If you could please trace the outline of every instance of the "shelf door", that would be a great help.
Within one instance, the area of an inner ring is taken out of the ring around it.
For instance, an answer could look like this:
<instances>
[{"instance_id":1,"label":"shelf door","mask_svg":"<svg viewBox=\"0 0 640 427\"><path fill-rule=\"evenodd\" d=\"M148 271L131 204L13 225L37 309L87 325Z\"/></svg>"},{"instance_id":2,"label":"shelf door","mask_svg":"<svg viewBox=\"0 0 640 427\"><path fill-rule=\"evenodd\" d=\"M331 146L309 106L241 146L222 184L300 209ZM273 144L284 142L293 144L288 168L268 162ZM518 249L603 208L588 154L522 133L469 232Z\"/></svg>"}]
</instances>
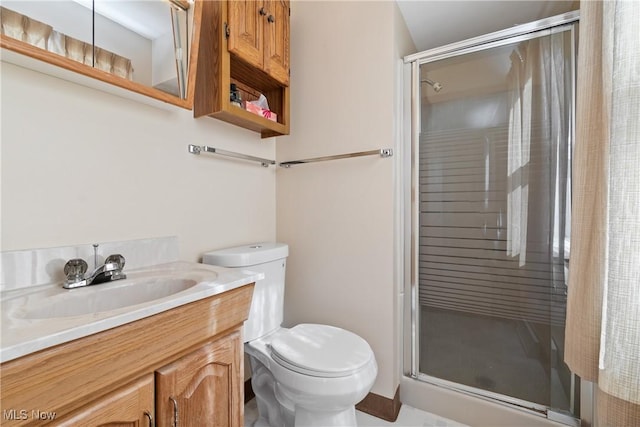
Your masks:
<instances>
[{"instance_id":1,"label":"shelf door","mask_svg":"<svg viewBox=\"0 0 640 427\"><path fill-rule=\"evenodd\" d=\"M251 0L245 1L228 1L228 21L229 29L228 48L229 52L237 56L253 66L262 69L264 63L263 59L264 39L263 29L265 9L262 2Z\"/></svg>"},{"instance_id":2,"label":"shelf door","mask_svg":"<svg viewBox=\"0 0 640 427\"><path fill-rule=\"evenodd\" d=\"M267 13L265 21L264 69L266 72L278 81L286 86L289 84L290 52L290 12L289 1L277 0L270 0L266 7Z\"/></svg>"},{"instance_id":3,"label":"shelf door","mask_svg":"<svg viewBox=\"0 0 640 427\"><path fill-rule=\"evenodd\" d=\"M207 343L195 351L174 362L156 371L156 393L157 427L169 427L176 425L183 427L200 427L204 426L227 427L240 427L242 422L242 391L239 386L242 376L241 342L239 333L237 332L219 340Z\"/></svg>"}]
</instances>

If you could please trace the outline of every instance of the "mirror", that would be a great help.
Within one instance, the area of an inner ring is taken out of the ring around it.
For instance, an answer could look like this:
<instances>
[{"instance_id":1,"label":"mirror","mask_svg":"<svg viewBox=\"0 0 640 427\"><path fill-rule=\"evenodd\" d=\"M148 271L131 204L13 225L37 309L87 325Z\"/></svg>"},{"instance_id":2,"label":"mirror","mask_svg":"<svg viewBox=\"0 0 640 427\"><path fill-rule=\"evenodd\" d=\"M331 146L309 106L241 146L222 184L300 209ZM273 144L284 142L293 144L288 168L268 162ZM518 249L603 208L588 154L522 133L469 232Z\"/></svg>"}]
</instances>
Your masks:
<instances>
[{"instance_id":1,"label":"mirror","mask_svg":"<svg viewBox=\"0 0 640 427\"><path fill-rule=\"evenodd\" d=\"M79 0L41 1L3 0L1 8L1 30L2 34L55 54L145 86L152 87L185 100L188 69L188 41L189 3L182 0Z\"/></svg>"}]
</instances>

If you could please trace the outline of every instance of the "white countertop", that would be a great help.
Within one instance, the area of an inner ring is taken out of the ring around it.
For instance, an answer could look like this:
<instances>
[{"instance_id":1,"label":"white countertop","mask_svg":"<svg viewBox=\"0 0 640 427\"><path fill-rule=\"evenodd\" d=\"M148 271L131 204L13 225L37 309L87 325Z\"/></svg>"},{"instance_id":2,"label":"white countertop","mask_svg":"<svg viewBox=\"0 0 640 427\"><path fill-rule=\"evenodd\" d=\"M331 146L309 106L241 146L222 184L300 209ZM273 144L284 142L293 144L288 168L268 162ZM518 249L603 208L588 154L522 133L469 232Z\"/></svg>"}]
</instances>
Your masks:
<instances>
[{"instance_id":1,"label":"white countertop","mask_svg":"<svg viewBox=\"0 0 640 427\"><path fill-rule=\"evenodd\" d=\"M262 279L263 274L239 269L230 269L191 262L174 262L137 270L125 270L127 279L69 290L63 289L61 285L44 285L0 293L1 315L0 362L5 362L47 348L93 334L166 311L179 306L228 291ZM131 300L125 303L134 302L135 286L140 283L147 288L158 280L166 282L184 280L193 285L174 294L156 299L122 307L120 302L111 303L109 299L116 294L120 297L128 295L121 290L126 287L132 290ZM98 309L93 310L90 304L95 304ZM74 312L87 313L73 315Z\"/></svg>"}]
</instances>

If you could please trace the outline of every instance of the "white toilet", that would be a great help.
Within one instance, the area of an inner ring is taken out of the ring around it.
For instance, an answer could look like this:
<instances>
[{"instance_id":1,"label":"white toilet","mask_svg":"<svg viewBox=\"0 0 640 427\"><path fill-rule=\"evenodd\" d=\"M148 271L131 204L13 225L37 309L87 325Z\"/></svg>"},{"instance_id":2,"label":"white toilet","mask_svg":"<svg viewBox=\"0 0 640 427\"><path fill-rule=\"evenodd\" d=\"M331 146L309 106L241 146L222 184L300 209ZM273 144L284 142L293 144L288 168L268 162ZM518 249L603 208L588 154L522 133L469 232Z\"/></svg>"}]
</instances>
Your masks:
<instances>
[{"instance_id":1,"label":"white toilet","mask_svg":"<svg viewBox=\"0 0 640 427\"><path fill-rule=\"evenodd\" d=\"M333 326L314 324L301 324L289 329L282 328L286 259L288 255L288 245L279 243L261 243L254 245L237 247L206 253L203 257L203 263L225 267L238 268L264 273L265 278L256 283L248 320L244 324L245 351L249 356L252 374L252 386L258 405L259 418L256 422L256 427L307 426L356 426L355 405L366 396L373 384L377 374L377 366L373 352L367 342L356 334Z\"/></svg>"}]
</instances>

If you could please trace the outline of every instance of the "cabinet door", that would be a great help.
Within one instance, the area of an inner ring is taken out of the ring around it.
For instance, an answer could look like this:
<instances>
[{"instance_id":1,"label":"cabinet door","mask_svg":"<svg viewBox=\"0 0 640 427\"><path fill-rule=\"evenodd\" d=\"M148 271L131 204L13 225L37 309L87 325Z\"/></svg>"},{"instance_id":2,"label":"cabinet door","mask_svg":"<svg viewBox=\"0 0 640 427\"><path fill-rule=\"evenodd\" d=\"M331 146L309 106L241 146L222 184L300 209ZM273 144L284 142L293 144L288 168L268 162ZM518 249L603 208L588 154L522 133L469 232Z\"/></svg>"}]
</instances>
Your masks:
<instances>
[{"instance_id":1,"label":"cabinet door","mask_svg":"<svg viewBox=\"0 0 640 427\"><path fill-rule=\"evenodd\" d=\"M250 64L258 68L263 68L263 55L264 37L263 33L264 15L263 2L252 0L228 1L228 23L229 27L228 48L229 52L239 57Z\"/></svg>"},{"instance_id":2,"label":"cabinet door","mask_svg":"<svg viewBox=\"0 0 640 427\"><path fill-rule=\"evenodd\" d=\"M59 420L55 421L49 425L64 427L84 426L89 427L144 427L153 425L152 419L154 412L154 376L150 373L132 383L113 392ZM82 389L77 391L81 393Z\"/></svg>"},{"instance_id":3,"label":"cabinet door","mask_svg":"<svg viewBox=\"0 0 640 427\"><path fill-rule=\"evenodd\" d=\"M264 46L264 70L281 83L285 85L289 85L289 71L290 65L289 61L290 29L290 12L289 1L279 0L268 0L266 7L267 14L264 25L265 27L264 35L265 39Z\"/></svg>"},{"instance_id":4,"label":"cabinet door","mask_svg":"<svg viewBox=\"0 0 640 427\"><path fill-rule=\"evenodd\" d=\"M197 350L170 364L156 371L156 399L157 427L169 427L176 425L183 427L241 427L243 408L241 384L243 372L240 333L236 332L221 339L206 344Z\"/></svg>"}]
</instances>

